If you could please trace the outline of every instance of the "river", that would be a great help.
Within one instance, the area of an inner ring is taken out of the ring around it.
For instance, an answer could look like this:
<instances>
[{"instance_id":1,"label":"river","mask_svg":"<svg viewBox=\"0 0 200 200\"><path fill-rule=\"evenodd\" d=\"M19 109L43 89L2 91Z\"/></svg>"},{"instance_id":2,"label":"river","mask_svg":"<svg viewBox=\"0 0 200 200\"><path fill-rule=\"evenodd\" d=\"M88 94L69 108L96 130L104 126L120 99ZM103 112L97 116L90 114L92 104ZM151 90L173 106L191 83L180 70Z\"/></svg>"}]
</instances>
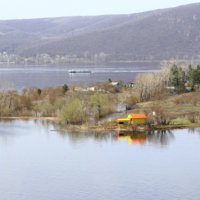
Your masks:
<instances>
[{"instance_id":1,"label":"river","mask_svg":"<svg viewBox=\"0 0 200 200\"><path fill-rule=\"evenodd\" d=\"M132 81L135 77L137 73L148 72L157 70L159 65L158 63L129 63L125 64L115 64L93 65L74 65L70 64L66 65L0 65L0 80L8 81L14 83L14 89L20 90L25 87L35 87L42 88L52 86L57 86L65 84L69 85L73 83L87 84L97 82L102 82L106 81L110 78L112 81L117 80L121 80L125 83ZM71 69L87 69L93 71L89 74L69 74L67 71Z\"/></svg>"},{"instance_id":2,"label":"river","mask_svg":"<svg viewBox=\"0 0 200 200\"><path fill-rule=\"evenodd\" d=\"M27 120L0 121L0 200L64 200L68 199L73 200L87 200L91 199L98 200L131 200L135 199L144 200L175 200L179 199L184 200L198 200L200 196L200 129L191 129L177 130L165 132L156 132L148 134L139 134L120 136L116 133L97 133L89 132L83 133L63 131L57 131L61 128L55 123L51 123L47 121Z\"/></svg>"}]
</instances>

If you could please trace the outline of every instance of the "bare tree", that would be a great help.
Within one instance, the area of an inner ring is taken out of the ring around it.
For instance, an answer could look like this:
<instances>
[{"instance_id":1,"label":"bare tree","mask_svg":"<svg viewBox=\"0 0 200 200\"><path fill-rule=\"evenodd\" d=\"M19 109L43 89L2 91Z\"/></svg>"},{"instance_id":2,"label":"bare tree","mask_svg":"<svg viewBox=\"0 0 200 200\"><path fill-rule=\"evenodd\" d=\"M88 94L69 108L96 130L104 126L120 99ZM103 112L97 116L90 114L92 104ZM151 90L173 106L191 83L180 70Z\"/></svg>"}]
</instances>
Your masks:
<instances>
[{"instance_id":1,"label":"bare tree","mask_svg":"<svg viewBox=\"0 0 200 200\"><path fill-rule=\"evenodd\" d=\"M162 103L162 104L158 102L154 102L151 107L152 111L156 113L155 114L154 118L157 123L157 124L162 125L169 125L173 118L173 117L168 110L164 108L164 105L166 104Z\"/></svg>"},{"instance_id":2,"label":"bare tree","mask_svg":"<svg viewBox=\"0 0 200 200\"><path fill-rule=\"evenodd\" d=\"M136 89L138 93L139 97L139 99L142 103L142 101L152 100L161 96L162 95L163 95L162 91L169 85L170 69L169 67L163 66L159 71L148 73L142 73L137 75L136 78Z\"/></svg>"}]
</instances>

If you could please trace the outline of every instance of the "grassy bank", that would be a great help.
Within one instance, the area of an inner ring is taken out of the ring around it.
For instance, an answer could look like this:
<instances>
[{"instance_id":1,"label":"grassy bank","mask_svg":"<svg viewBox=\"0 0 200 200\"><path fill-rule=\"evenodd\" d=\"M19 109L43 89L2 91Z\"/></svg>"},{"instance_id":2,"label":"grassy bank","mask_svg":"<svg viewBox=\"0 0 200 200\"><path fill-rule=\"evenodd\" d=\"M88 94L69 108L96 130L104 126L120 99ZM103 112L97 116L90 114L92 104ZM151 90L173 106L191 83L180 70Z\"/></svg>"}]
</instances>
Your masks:
<instances>
[{"instance_id":1,"label":"grassy bank","mask_svg":"<svg viewBox=\"0 0 200 200\"><path fill-rule=\"evenodd\" d=\"M165 95L162 99L153 101L143 102L137 104L137 108L132 112L137 113L138 113L142 112L150 114L154 111L158 112L158 116L159 115L168 118L169 122L169 124L158 124L156 120L153 121L153 128L156 129L176 129L200 127L200 101L198 101L198 97L200 96L200 91L195 91L197 92L193 92L181 94L165 94ZM197 101L194 101L196 97ZM159 113L159 111L162 112L163 113Z\"/></svg>"},{"instance_id":2,"label":"grassy bank","mask_svg":"<svg viewBox=\"0 0 200 200\"><path fill-rule=\"evenodd\" d=\"M196 122L195 123L191 123L188 119L174 119L173 121L172 119L172 124L168 125L156 125L153 127L157 130L167 130L178 129L191 128L200 127L200 120L196 120Z\"/></svg>"}]
</instances>

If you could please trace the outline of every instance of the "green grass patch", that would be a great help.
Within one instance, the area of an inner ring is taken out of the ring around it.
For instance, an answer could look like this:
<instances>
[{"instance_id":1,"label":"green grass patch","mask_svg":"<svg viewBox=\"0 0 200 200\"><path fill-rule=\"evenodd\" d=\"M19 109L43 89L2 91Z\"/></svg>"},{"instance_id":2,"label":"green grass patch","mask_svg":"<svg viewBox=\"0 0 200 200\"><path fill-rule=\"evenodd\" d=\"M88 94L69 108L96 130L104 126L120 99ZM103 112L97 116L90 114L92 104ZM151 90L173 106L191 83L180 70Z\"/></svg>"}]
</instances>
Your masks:
<instances>
[{"instance_id":1,"label":"green grass patch","mask_svg":"<svg viewBox=\"0 0 200 200\"><path fill-rule=\"evenodd\" d=\"M196 122L195 123L191 123L188 119L181 118L183 119L176 119L172 120L171 124L169 125L157 125L153 127L156 129L164 129L162 130L170 129L174 129L189 128L200 127L200 120L196 120Z\"/></svg>"}]
</instances>

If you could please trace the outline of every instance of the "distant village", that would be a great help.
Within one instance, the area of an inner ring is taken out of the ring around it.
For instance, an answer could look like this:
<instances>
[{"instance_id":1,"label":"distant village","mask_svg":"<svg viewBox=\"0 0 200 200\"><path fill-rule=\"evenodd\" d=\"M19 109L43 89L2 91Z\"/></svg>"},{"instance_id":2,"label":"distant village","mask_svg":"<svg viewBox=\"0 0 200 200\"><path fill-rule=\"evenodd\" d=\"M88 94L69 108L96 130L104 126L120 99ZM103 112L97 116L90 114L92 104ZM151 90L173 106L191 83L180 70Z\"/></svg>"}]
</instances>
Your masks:
<instances>
[{"instance_id":1,"label":"distant village","mask_svg":"<svg viewBox=\"0 0 200 200\"><path fill-rule=\"evenodd\" d=\"M72 63L102 63L107 62L107 55L103 53L96 54L91 56L92 55L89 56L86 54L85 53L83 57L78 57L78 56L74 54L70 55L57 55L53 57L48 54L44 53L45 54L37 54L36 56L30 57L24 57L14 53L2 52L0 52L0 64L18 64L22 65L33 64L53 64Z\"/></svg>"}]
</instances>

